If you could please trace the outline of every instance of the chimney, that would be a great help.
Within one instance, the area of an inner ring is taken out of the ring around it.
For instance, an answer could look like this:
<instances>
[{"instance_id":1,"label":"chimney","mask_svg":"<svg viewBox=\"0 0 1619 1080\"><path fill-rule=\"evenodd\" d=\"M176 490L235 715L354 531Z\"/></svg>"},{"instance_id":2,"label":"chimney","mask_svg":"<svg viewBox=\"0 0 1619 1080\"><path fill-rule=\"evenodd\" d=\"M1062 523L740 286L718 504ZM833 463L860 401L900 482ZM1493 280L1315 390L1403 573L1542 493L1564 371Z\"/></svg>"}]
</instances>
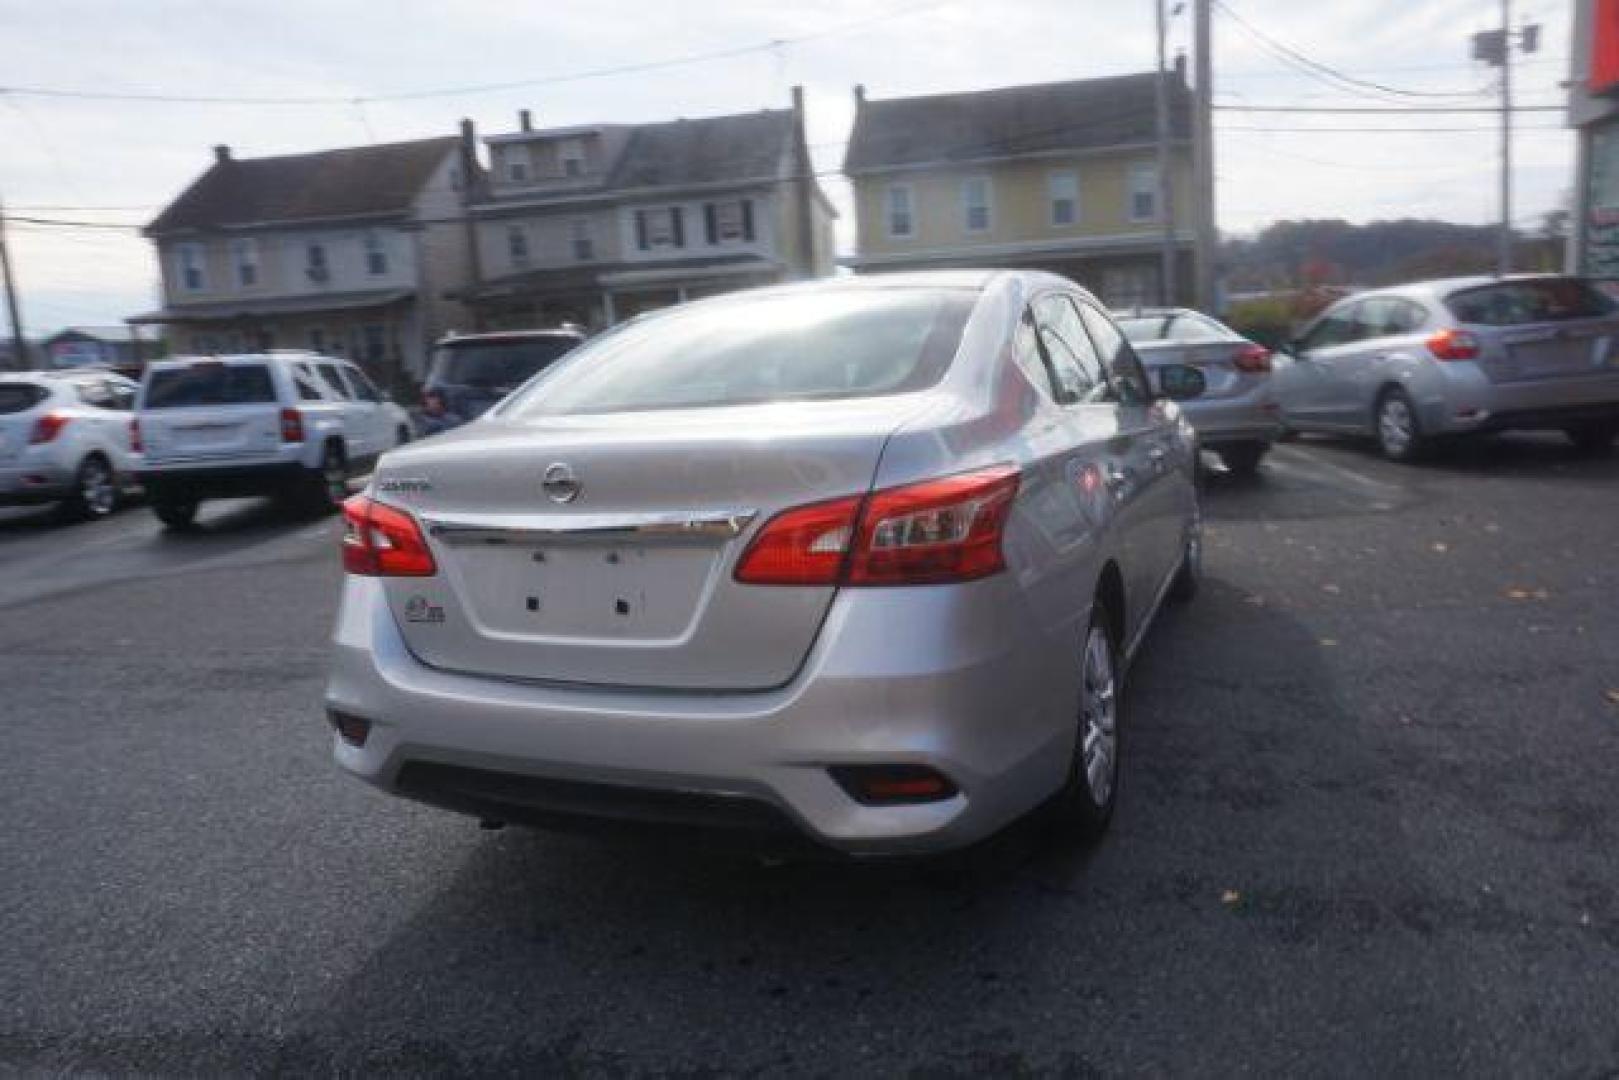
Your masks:
<instances>
[{"instance_id":1,"label":"chimney","mask_svg":"<svg viewBox=\"0 0 1619 1080\"><path fill-rule=\"evenodd\" d=\"M520 130L524 132L530 132L533 130L531 110L526 108L519 111Z\"/></svg>"},{"instance_id":2,"label":"chimney","mask_svg":"<svg viewBox=\"0 0 1619 1080\"><path fill-rule=\"evenodd\" d=\"M474 122L469 118L463 118L459 125L459 169L462 179L461 189L463 202L471 202L479 192L479 181L480 173L478 161L476 133Z\"/></svg>"},{"instance_id":3,"label":"chimney","mask_svg":"<svg viewBox=\"0 0 1619 1080\"><path fill-rule=\"evenodd\" d=\"M864 106L866 98L866 90L863 84L856 84L853 89L853 94L857 111Z\"/></svg>"},{"instance_id":4,"label":"chimney","mask_svg":"<svg viewBox=\"0 0 1619 1080\"><path fill-rule=\"evenodd\" d=\"M225 144L218 144L213 149L214 155L217 163L223 164L232 161L232 155L230 146Z\"/></svg>"}]
</instances>

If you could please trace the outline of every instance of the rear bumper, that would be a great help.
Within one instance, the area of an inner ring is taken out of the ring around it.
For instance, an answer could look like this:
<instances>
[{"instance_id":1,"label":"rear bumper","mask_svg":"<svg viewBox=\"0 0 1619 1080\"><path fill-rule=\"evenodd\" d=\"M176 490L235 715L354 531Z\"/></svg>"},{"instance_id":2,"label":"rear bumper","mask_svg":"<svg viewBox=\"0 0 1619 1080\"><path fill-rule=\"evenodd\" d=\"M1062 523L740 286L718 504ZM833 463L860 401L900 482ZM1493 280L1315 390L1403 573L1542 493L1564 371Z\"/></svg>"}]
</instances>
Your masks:
<instances>
[{"instance_id":1,"label":"rear bumper","mask_svg":"<svg viewBox=\"0 0 1619 1080\"><path fill-rule=\"evenodd\" d=\"M1283 427L1278 409L1268 389L1244 397L1227 401L1189 401L1180 403L1182 410L1197 433L1201 447L1212 449L1222 444L1259 441L1272 442L1279 438Z\"/></svg>"},{"instance_id":2,"label":"rear bumper","mask_svg":"<svg viewBox=\"0 0 1619 1080\"><path fill-rule=\"evenodd\" d=\"M983 636L961 641L963 607L1014 601L1017 588L1004 575L967 586L867 591L835 600L817 644L793 683L774 691L732 693L605 690L526 684L444 672L423 665L407 650L376 579L348 577L337 622L327 708L373 722L363 748L333 737L337 763L358 777L388 791L481 816L546 824L637 822L789 839L823 851L860 856L922 854L969 845L1038 805L1061 785L1073 747L1079 630L1052 635L1032 629L1035 619L997 618ZM828 774L829 765L924 764L946 775L959 790L940 801L878 807L857 802ZM920 641L898 650L892 643L899 627Z\"/></svg>"},{"instance_id":3,"label":"rear bumper","mask_svg":"<svg viewBox=\"0 0 1619 1080\"><path fill-rule=\"evenodd\" d=\"M1519 429L1559 428L1589 422L1619 422L1619 372L1518 383L1491 383L1475 365L1455 364L1437 393L1427 396L1421 404L1425 430L1435 434L1458 434Z\"/></svg>"},{"instance_id":4,"label":"rear bumper","mask_svg":"<svg viewBox=\"0 0 1619 1080\"><path fill-rule=\"evenodd\" d=\"M155 496L180 495L189 498L223 498L275 494L292 489L309 478L310 472L297 463L277 461L245 464L227 462L207 465L192 464L136 468L136 475L147 491Z\"/></svg>"}]
</instances>

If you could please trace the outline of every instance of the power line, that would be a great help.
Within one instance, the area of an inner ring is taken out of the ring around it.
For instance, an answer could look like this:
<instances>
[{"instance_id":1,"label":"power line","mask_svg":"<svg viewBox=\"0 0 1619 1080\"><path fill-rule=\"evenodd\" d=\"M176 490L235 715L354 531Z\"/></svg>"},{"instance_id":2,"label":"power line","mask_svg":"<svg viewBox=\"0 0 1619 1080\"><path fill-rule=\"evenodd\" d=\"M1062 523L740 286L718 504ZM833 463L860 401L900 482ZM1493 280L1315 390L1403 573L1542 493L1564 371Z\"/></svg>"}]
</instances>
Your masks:
<instances>
[{"instance_id":1,"label":"power line","mask_svg":"<svg viewBox=\"0 0 1619 1080\"><path fill-rule=\"evenodd\" d=\"M253 96L191 95L154 92L108 91L36 86L0 86L0 94L45 98L149 103L254 106L345 106L475 95L647 72L738 57L806 43L853 32L881 22L948 5L956 0L927 0L812 33L668 59L613 66L558 75L490 83L387 93L305 96Z\"/></svg>"}]
</instances>

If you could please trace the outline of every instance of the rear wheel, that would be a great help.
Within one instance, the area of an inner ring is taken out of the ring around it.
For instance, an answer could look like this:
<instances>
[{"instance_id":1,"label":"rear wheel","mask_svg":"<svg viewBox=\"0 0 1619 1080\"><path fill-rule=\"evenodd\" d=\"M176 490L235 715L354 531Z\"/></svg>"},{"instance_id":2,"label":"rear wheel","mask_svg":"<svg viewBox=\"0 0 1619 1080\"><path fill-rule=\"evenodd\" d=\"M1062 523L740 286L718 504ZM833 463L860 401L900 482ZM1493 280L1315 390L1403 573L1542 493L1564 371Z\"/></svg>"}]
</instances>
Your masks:
<instances>
[{"instance_id":1,"label":"rear wheel","mask_svg":"<svg viewBox=\"0 0 1619 1080\"><path fill-rule=\"evenodd\" d=\"M73 492L61 505L62 514L71 520L88 520L106 517L116 508L118 497L118 480L109 462L99 454L92 454L83 460L76 471Z\"/></svg>"},{"instance_id":2,"label":"rear wheel","mask_svg":"<svg viewBox=\"0 0 1619 1080\"><path fill-rule=\"evenodd\" d=\"M1087 843L1096 840L1106 830L1112 818L1118 786L1120 701L1116 651L1107 610L1099 598L1094 605L1081 656L1081 685L1075 744L1068 777L1052 808L1056 822L1067 836Z\"/></svg>"},{"instance_id":3,"label":"rear wheel","mask_svg":"<svg viewBox=\"0 0 1619 1080\"><path fill-rule=\"evenodd\" d=\"M1398 388L1390 388L1379 398L1375 415L1376 436L1379 449L1384 457L1395 462L1410 462L1419 458L1426 447L1426 442L1420 428L1415 409L1406 393Z\"/></svg>"},{"instance_id":4,"label":"rear wheel","mask_svg":"<svg viewBox=\"0 0 1619 1080\"><path fill-rule=\"evenodd\" d=\"M1217 452L1226 468L1233 474L1239 476L1253 476L1258 470L1260 464L1269 449L1269 444L1260 441L1229 444L1219 447Z\"/></svg>"},{"instance_id":5,"label":"rear wheel","mask_svg":"<svg viewBox=\"0 0 1619 1080\"><path fill-rule=\"evenodd\" d=\"M1619 424L1598 422L1573 426L1565 429L1565 433L1580 454L1594 456L1607 453L1611 448L1619 431Z\"/></svg>"},{"instance_id":6,"label":"rear wheel","mask_svg":"<svg viewBox=\"0 0 1619 1080\"><path fill-rule=\"evenodd\" d=\"M178 531L190 529L194 524L199 502L195 499L149 492L148 497L149 506L160 521L169 529Z\"/></svg>"}]
</instances>

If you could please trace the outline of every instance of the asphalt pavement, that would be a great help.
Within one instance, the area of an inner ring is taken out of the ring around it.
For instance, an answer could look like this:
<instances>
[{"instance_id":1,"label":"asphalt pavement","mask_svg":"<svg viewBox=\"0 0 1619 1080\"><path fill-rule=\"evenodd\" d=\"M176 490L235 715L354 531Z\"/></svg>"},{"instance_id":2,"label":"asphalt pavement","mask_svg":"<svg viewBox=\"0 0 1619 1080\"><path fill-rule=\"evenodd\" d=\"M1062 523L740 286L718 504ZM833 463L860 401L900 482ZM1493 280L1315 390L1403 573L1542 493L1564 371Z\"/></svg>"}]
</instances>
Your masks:
<instances>
[{"instance_id":1,"label":"asphalt pavement","mask_svg":"<svg viewBox=\"0 0 1619 1080\"><path fill-rule=\"evenodd\" d=\"M265 503L210 505L196 536L166 536L140 507L94 525L62 527L35 510L0 513L0 1071L29 1073L746 1074L994 1076L1058 1073L1599 1075L1619 1067L1619 458L1578 460L1556 438L1513 437L1458 450L1419 468L1389 466L1350 443L1313 439L1279 448L1252 483L1216 475L1207 490L1207 580L1193 605L1166 610L1128 680L1122 801L1112 834L1092 854L1017 845L979 874L790 864L477 825L373 792L336 772L318 702L339 579L334 521L286 520Z\"/></svg>"}]
</instances>

